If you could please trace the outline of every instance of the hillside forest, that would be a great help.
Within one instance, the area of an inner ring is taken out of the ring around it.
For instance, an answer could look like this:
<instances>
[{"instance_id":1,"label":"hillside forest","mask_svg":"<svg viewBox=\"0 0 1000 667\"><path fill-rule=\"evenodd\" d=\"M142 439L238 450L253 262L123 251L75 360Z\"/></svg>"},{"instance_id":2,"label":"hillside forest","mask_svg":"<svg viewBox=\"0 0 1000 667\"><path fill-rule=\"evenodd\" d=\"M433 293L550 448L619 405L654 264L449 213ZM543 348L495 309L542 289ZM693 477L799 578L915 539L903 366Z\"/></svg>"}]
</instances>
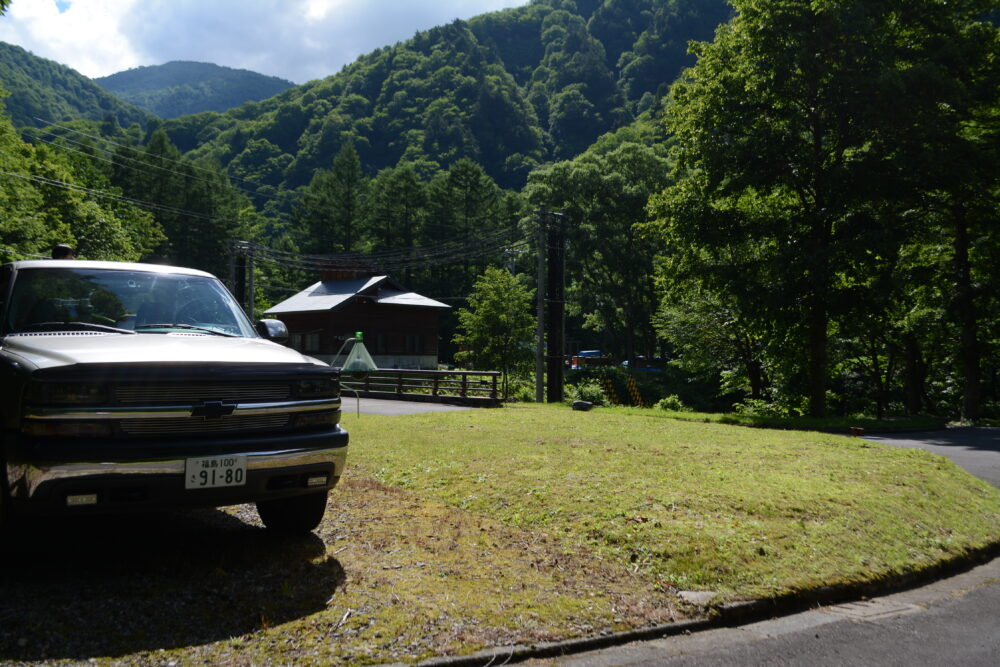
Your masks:
<instances>
[{"instance_id":1,"label":"hillside forest","mask_svg":"<svg viewBox=\"0 0 1000 667\"><path fill-rule=\"evenodd\" d=\"M387 271L408 288L455 306L442 323L441 361L455 361L460 315L476 289L534 290L537 225L559 220L566 237L566 352L599 348L619 361L659 360L658 390L693 408L774 414L857 415L932 414L971 421L1000 417L1000 288L996 266L1000 265L1000 14L995 0L532 0L528 5L446 24L361 57L342 71L254 102L167 118L119 100L77 72L0 44L0 81L8 93L0 130L0 260L44 256L53 242L72 242L82 257L177 263L229 277L236 240L255 248L256 313L314 282L322 262Z\"/></svg>"}]
</instances>

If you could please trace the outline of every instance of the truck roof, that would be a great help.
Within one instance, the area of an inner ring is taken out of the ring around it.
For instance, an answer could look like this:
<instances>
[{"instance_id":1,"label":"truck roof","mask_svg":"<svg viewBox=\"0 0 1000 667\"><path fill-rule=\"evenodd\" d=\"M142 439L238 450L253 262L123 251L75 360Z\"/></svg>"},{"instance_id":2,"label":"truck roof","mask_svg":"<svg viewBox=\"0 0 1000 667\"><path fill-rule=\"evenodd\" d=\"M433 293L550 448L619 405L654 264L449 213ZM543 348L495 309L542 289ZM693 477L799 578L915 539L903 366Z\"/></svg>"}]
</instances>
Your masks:
<instances>
[{"instance_id":1,"label":"truck roof","mask_svg":"<svg viewBox=\"0 0 1000 667\"><path fill-rule=\"evenodd\" d=\"M90 269L133 271L193 275L208 277L216 277L211 274L201 270L168 265L109 261L98 261L71 259L65 260L40 259L38 260L24 260L8 263L16 269L55 268Z\"/></svg>"}]
</instances>

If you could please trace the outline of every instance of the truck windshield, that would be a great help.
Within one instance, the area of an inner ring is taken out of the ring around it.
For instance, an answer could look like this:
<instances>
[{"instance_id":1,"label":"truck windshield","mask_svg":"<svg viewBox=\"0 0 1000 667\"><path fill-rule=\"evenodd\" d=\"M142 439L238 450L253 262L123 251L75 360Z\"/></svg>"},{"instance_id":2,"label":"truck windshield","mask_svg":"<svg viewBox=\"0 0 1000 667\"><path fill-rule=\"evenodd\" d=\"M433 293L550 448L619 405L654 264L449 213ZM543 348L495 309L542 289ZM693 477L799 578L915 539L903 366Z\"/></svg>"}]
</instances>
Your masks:
<instances>
[{"instance_id":1,"label":"truck windshield","mask_svg":"<svg viewBox=\"0 0 1000 667\"><path fill-rule=\"evenodd\" d=\"M237 303L218 280L204 276L110 269L28 268L17 272L2 328L6 334L44 330L77 329L90 324L96 330L121 330L139 333L168 333L172 331L202 332L208 334L256 337L256 332Z\"/></svg>"}]
</instances>

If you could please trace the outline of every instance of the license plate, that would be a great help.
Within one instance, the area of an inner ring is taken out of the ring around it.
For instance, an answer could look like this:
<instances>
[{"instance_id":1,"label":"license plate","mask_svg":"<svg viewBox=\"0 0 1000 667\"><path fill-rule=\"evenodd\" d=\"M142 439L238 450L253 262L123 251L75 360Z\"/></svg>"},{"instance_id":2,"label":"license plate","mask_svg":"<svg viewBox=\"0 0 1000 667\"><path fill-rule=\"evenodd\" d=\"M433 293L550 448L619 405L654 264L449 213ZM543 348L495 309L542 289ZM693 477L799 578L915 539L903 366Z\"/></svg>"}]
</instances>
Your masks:
<instances>
[{"instance_id":1,"label":"license plate","mask_svg":"<svg viewBox=\"0 0 1000 667\"><path fill-rule=\"evenodd\" d=\"M185 472L185 489L215 488L246 485L246 456L216 456L212 457L191 458L186 459Z\"/></svg>"}]
</instances>

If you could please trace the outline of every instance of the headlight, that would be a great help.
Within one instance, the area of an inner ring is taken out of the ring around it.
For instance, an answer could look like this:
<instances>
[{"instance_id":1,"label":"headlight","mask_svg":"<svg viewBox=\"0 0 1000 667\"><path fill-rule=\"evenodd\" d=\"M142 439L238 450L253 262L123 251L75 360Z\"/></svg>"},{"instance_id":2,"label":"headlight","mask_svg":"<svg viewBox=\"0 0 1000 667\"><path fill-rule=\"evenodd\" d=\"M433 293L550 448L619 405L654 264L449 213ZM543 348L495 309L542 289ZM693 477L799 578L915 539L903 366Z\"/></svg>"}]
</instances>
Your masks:
<instances>
[{"instance_id":1,"label":"headlight","mask_svg":"<svg viewBox=\"0 0 1000 667\"><path fill-rule=\"evenodd\" d=\"M299 381L297 387L297 396L301 398L320 398L335 397L339 395L339 384L337 380L332 378L316 378L318 379L303 380Z\"/></svg>"},{"instance_id":2,"label":"headlight","mask_svg":"<svg viewBox=\"0 0 1000 667\"><path fill-rule=\"evenodd\" d=\"M26 403L36 405L48 405L52 404L65 405L99 405L107 402L108 393L106 385L87 383L50 383L36 382L29 385L26 394Z\"/></svg>"}]
</instances>

